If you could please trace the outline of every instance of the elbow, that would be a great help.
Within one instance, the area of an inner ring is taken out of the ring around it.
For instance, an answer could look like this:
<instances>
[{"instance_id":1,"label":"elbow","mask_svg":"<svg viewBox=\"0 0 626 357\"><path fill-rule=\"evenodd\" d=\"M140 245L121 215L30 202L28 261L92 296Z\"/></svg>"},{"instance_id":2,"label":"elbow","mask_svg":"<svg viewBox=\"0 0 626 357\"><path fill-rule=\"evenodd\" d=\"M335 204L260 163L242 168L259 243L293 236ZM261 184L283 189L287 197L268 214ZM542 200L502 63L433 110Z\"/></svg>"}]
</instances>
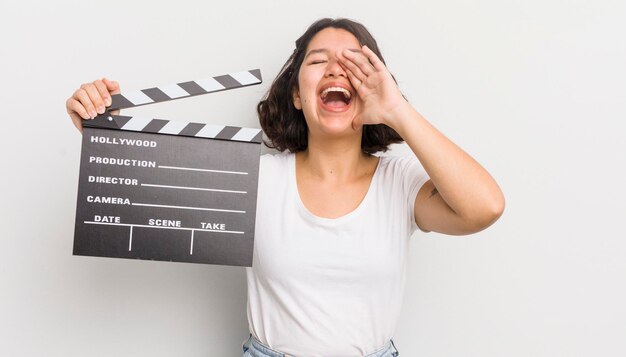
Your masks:
<instances>
[{"instance_id":1,"label":"elbow","mask_svg":"<svg viewBox=\"0 0 626 357\"><path fill-rule=\"evenodd\" d=\"M504 198L501 194L500 197L492 200L484 205L481 210L477 210L471 220L470 229L471 233L475 233L483 230L494 224L502 215L505 209L505 202Z\"/></svg>"},{"instance_id":2,"label":"elbow","mask_svg":"<svg viewBox=\"0 0 626 357\"><path fill-rule=\"evenodd\" d=\"M505 202L503 196L502 198L493 203L490 207L486 216L487 219L485 221L486 225L485 228L489 227L490 226L494 223L501 217L504 212L505 206Z\"/></svg>"},{"instance_id":3,"label":"elbow","mask_svg":"<svg viewBox=\"0 0 626 357\"><path fill-rule=\"evenodd\" d=\"M492 224L500 218L504 212L506 203L505 204L505 200L504 196L500 190L498 197L492 200L492 201L489 206L491 208L488 210L491 224Z\"/></svg>"}]
</instances>

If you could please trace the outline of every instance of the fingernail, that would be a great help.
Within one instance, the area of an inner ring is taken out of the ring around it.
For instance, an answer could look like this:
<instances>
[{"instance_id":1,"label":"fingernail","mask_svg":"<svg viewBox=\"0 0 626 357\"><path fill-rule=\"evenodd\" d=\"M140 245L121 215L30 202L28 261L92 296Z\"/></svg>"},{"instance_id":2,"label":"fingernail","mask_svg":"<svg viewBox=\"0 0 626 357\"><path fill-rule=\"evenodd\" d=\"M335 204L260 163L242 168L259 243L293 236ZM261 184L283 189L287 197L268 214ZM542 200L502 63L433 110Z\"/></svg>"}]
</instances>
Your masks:
<instances>
[{"instance_id":1,"label":"fingernail","mask_svg":"<svg viewBox=\"0 0 626 357\"><path fill-rule=\"evenodd\" d=\"M97 108L98 114L103 114L104 112L104 106L100 106Z\"/></svg>"},{"instance_id":2,"label":"fingernail","mask_svg":"<svg viewBox=\"0 0 626 357\"><path fill-rule=\"evenodd\" d=\"M91 119L96 118L94 117L98 115L97 114L96 112L92 110L91 112L90 110L90 113Z\"/></svg>"},{"instance_id":3,"label":"fingernail","mask_svg":"<svg viewBox=\"0 0 626 357\"><path fill-rule=\"evenodd\" d=\"M111 104L111 98L105 98L105 104L106 106L110 106Z\"/></svg>"}]
</instances>

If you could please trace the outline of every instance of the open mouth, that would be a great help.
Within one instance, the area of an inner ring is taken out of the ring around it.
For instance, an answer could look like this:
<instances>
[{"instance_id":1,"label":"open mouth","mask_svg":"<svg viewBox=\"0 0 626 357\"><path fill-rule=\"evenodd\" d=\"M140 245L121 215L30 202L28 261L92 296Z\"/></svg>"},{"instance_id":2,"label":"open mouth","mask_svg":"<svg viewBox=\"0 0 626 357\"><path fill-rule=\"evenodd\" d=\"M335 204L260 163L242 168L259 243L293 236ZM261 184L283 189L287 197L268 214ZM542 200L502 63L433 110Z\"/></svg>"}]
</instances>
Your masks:
<instances>
[{"instance_id":1,"label":"open mouth","mask_svg":"<svg viewBox=\"0 0 626 357\"><path fill-rule=\"evenodd\" d=\"M320 97L323 104L327 107L335 109L340 109L345 108L350 104L352 97L351 92L345 88L336 86L333 86L326 88L320 93Z\"/></svg>"}]
</instances>

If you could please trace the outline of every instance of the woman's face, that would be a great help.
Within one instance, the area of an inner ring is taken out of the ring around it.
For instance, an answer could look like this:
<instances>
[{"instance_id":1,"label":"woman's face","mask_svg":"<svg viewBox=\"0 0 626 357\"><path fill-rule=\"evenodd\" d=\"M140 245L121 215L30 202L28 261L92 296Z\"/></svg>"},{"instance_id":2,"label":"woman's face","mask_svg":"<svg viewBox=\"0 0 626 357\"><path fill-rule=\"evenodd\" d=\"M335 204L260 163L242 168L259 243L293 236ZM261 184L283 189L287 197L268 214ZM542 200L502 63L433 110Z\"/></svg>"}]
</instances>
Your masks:
<instances>
[{"instance_id":1,"label":"woman's face","mask_svg":"<svg viewBox=\"0 0 626 357\"><path fill-rule=\"evenodd\" d=\"M349 80L344 69L340 66L337 56L345 49L360 51L361 47L356 37L346 30L331 27L320 31L311 39L298 75L299 87L293 94L293 100L296 108L302 110L308 126L310 135L334 136L347 135L352 135L356 133L352 128L352 121L360 103L355 90Z\"/></svg>"}]
</instances>

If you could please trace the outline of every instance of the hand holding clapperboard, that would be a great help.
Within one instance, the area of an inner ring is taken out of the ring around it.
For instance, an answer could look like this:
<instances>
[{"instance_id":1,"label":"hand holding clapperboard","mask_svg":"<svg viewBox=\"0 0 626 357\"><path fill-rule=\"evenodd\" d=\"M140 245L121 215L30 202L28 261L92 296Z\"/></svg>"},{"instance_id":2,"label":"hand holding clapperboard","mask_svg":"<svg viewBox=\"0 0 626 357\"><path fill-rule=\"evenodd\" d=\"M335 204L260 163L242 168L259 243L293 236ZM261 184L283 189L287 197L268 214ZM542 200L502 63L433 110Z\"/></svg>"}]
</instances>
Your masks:
<instances>
[{"instance_id":1,"label":"hand holding clapperboard","mask_svg":"<svg viewBox=\"0 0 626 357\"><path fill-rule=\"evenodd\" d=\"M112 115L110 111L161 102L258 84L262 82L260 70L256 69L204 79L113 95L111 104L104 113L84 122L73 254L80 255L243 266L251 266L253 249L260 150L263 132L259 129L182 122L159 119Z\"/></svg>"}]
</instances>

